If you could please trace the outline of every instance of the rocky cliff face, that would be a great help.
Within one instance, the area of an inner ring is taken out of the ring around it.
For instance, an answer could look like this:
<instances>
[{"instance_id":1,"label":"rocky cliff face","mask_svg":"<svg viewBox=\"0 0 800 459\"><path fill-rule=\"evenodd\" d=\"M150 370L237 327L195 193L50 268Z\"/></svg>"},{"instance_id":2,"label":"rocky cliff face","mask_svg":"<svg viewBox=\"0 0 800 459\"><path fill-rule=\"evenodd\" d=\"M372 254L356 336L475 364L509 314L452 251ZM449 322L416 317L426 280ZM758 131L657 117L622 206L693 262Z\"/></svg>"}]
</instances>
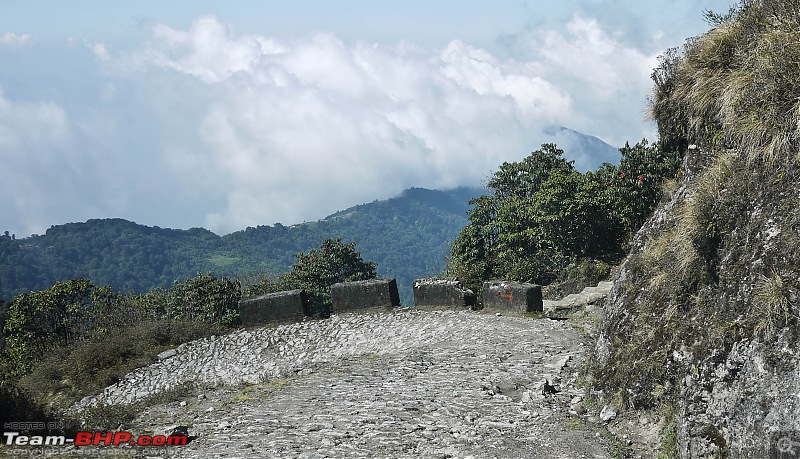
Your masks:
<instances>
[{"instance_id":1,"label":"rocky cliff face","mask_svg":"<svg viewBox=\"0 0 800 459\"><path fill-rule=\"evenodd\" d=\"M739 182L728 187L740 195L735 211L717 217L726 228L721 234L722 243L713 255L716 261L712 274L716 281L703 286L703 306L724 320L709 320L707 325L722 328L717 343L709 342L706 349L695 352L694 366L683 378L679 409L680 452L686 457L702 457L715 451L731 457L758 457L777 447L777 438L800 431L800 352L797 345L797 294L800 233L798 215L800 192L796 186L797 169L790 163L772 169L757 167L742 169L731 179Z\"/></svg>"},{"instance_id":2,"label":"rocky cliff face","mask_svg":"<svg viewBox=\"0 0 800 459\"><path fill-rule=\"evenodd\" d=\"M736 150L714 153L698 149L688 151L682 184L637 234L630 254L622 267L607 302L595 352L597 381L608 391L619 395L627 409L648 410L669 407L665 432L672 430L671 447L683 457L763 457L800 432L800 349L797 344L797 318L800 248L800 190L796 186L799 168L789 162L773 168L749 161Z\"/></svg>"},{"instance_id":3,"label":"rocky cliff face","mask_svg":"<svg viewBox=\"0 0 800 459\"><path fill-rule=\"evenodd\" d=\"M670 197L636 236L632 249L618 276L608 300L595 353L594 381L631 412L658 412L662 419L663 451L668 456L695 457L769 457L797 457L800 407L800 349L797 344L800 273L800 101L800 17L795 1L783 0L743 1L728 14L707 16L714 27L705 34L688 41L684 48L665 53L653 75L655 84L650 111L659 128L660 143L667 148L683 148L686 152L683 174Z\"/></svg>"}]
</instances>

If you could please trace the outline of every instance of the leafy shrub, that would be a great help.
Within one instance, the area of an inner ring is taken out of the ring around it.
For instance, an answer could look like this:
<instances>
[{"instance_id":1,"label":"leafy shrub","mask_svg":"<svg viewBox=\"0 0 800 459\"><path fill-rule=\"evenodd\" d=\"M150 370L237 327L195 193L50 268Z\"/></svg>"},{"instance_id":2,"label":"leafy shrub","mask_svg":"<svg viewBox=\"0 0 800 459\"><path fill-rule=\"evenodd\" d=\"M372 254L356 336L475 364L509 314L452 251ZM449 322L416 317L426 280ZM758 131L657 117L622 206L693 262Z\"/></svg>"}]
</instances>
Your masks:
<instances>
[{"instance_id":1,"label":"leafy shrub","mask_svg":"<svg viewBox=\"0 0 800 459\"><path fill-rule=\"evenodd\" d=\"M242 286L242 296L254 296L277 292L282 288L279 279L275 276L269 273L262 273L260 274L251 274L247 276L240 276L239 281Z\"/></svg>"},{"instance_id":2,"label":"leafy shrub","mask_svg":"<svg viewBox=\"0 0 800 459\"><path fill-rule=\"evenodd\" d=\"M14 374L21 375L29 372L32 362L42 357L48 349L58 346L66 346L90 336L96 331L113 323L118 298L109 287L98 287L83 278L59 282L49 289L20 295L12 301L4 328L9 358L13 364Z\"/></svg>"},{"instance_id":3,"label":"leafy shrub","mask_svg":"<svg viewBox=\"0 0 800 459\"><path fill-rule=\"evenodd\" d=\"M16 384L10 381L0 382L0 423L11 422L45 422L51 420L50 412L36 401L33 396L22 389Z\"/></svg>"}]
</instances>

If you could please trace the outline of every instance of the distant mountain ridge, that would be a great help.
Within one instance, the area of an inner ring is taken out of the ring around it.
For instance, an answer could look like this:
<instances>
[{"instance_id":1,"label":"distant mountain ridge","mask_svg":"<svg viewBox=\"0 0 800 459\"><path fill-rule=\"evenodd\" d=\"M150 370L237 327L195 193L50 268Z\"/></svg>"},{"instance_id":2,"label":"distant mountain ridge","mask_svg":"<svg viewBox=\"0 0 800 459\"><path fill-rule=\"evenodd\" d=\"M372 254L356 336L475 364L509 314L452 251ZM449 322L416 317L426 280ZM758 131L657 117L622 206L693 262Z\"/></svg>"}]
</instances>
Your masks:
<instances>
[{"instance_id":1,"label":"distant mountain ridge","mask_svg":"<svg viewBox=\"0 0 800 459\"><path fill-rule=\"evenodd\" d=\"M426 203L432 207L451 213L466 213L469 208L469 200L487 191L483 188L471 187L461 187L445 191L435 190L423 188L413 187L403 191L399 196L383 201L376 200L371 203L360 204L341 211L336 212L322 219L323 221L342 217L352 216L354 212L377 203L384 202L391 204L398 203L404 200L412 200Z\"/></svg>"},{"instance_id":2,"label":"distant mountain ridge","mask_svg":"<svg viewBox=\"0 0 800 459\"><path fill-rule=\"evenodd\" d=\"M144 292L157 287L166 287L202 272L229 276L285 272L295 261L294 254L318 247L324 238L338 238L354 243L364 259L377 262L379 275L397 278L403 304L413 303L411 284L415 278L439 274L445 267L451 244L468 222L469 200L487 192L483 187L461 187L445 191L411 187L394 198L357 205L334 213L318 221L288 226L280 224L252 227L222 236L202 228L184 230L144 226L122 219L99 219L53 226L44 234L20 239L0 234L0 299L9 300L20 293L47 288L57 281L82 277L101 285L109 285L118 291ZM619 151L597 138L560 126L552 126L542 130L534 140L540 143L554 143L565 150L565 157L575 161L575 168L583 171L595 168L605 162L618 163Z\"/></svg>"},{"instance_id":3,"label":"distant mountain ridge","mask_svg":"<svg viewBox=\"0 0 800 459\"><path fill-rule=\"evenodd\" d=\"M81 277L89 279L99 285L110 285L119 291L144 292L157 287L164 287L202 272L233 276L270 272L276 274L287 270L295 261L294 254L318 247L324 238L341 238L346 242L356 242L356 248L365 260L376 261L381 276L397 278L403 304L412 304L411 284L414 278L438 274L445 268L450 245L468 221L469 200L484 193L486 189L465 187L445 191L411 188L388 200L362 204L337 212L321 220L290 226L280 225L251 227L221 237L203 228L184 230L144 226L122 219L104 219L53 226L44 234L21 239L0 235L0 298L8 300L19 293L47 288L57 281Z\"/></svg>"},{"instance_id":4,"label":"distant mountain ridge","mask_svg":"<svg viewBox=\"0 0 800 459\"><path fill-rule=\"evenodd\" d=\"M554 143L561 149L565 151L564 157L575 162L575 168L582 172L596 169L604 163L618 164L620 160L620 153L618 148L612 146L595 136L585 134L563 126L554 125L543 129L540 143Z\"/></svg>"}]
</instances>

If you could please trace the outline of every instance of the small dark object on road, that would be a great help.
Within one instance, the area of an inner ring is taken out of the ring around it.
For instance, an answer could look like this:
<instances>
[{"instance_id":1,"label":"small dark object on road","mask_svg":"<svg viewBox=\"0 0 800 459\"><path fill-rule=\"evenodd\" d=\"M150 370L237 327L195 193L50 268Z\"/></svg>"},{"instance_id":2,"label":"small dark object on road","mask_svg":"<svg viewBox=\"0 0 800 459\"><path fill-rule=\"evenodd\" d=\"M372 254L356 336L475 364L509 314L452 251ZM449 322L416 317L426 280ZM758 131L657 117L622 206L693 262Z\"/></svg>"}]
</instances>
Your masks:
<instances>
[{"instance_id":1,"label":"small dark object on road","mask_svg":"<svg viewBox=\"0 0 800 459\"><path fill-rule=\"evenodd\" d=\"M544 385L542 389L542 395L550 395L555 394L559 392L554 386L550 385L549 380L546 380Z\"/></svg>"}]
</instances>

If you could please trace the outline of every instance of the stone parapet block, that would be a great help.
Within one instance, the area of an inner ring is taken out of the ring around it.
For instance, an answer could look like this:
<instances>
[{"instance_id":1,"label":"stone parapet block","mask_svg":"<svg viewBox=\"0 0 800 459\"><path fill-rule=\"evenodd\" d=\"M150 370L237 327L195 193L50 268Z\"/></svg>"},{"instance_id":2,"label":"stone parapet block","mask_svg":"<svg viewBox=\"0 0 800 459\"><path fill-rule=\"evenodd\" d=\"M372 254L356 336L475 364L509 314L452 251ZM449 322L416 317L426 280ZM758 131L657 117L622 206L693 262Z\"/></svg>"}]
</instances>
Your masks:
<instances>
[{"instance_id":1,"label":"stone parapet block","mask_svg":"<svg viewBox=\"0 0 800 459\"><path fill-rule=\"evenodd\" d=\"M482 296L483 304L484 308L490 309L503 310L520 313L543 312L543 300L541 286L536 284L523 283L501 280L494 281L484 282Z\"/></svg>"},{"instance_id":2,"label":"stone parapet block","mask_svg":"<svg viewBox=\"0 0 800 459\"><path fill-rule=\"evenodd\" d=\"M310 305L306 292L300 289L243 298L239 303L239 313L243 325L248 326L277 321L300 321L309 313Z\"/></svg>"},{"instance_id":3,"label":"stone parapet block","mask_svg":"<svg viewBox=\"0 0 800 459\"><path fill-rule=\"evenodd\" d=\"M413 284L414 302L416 307L439 307L443 306L459 308L475 306L477 298L475 293L471 290L462 286L459 280L454 277L428 277L415 280Z\"/></svg>"},{"instance_id":4,"label":"stone parapet block","mask_svg":"<svg viewBox=\"0 0 800 459\"><path fill-rule=\"evenodd\" d=\"M347 282L334 284L331 288L332 313L337 313L377 308L388 308L400 306L400 300L395 278Z\"/></svg>"}]
</instances>

